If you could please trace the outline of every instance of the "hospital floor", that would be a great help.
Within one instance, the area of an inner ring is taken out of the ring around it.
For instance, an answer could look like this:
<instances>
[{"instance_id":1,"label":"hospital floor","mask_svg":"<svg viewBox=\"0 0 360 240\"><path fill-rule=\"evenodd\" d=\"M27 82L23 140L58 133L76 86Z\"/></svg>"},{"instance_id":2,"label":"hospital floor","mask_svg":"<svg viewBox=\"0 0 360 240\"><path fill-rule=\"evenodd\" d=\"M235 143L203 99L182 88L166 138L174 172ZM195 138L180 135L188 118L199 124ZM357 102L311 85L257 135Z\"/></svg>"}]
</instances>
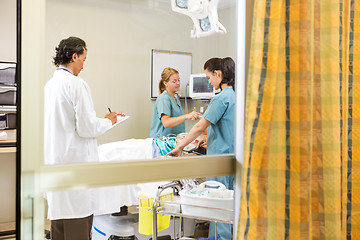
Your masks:
<instances>
[{"instance_id":1,"label":"hospital floor","mask_svg":"<svg viewBox=\"0 0 360 240\"><path fill-rule=\"evenodd\" d=\"M14 230L15 228L15 222L11 222L9 223L0 223L0 232L5 231ZM196 238L202 237L206 237L207 236L208 228L200 229L203 227L199 227L201 228L195 230L195 234ZM16 240L16 238L15 234L11 234L13 235L4 236L0 236L0 240ZM138 208L137 210L136 206L132 206L128 208L129 215L130 214L134 214L138 213ZM46 219L45 220L44 225L45 231L49 231L50 229L50 221Z\"/></svg>"},{"instance_id":2,"label":"hospital floor","mask_svg":"<svg viewBox=\"0 0 360 240\"><path fill-rule=\"evenodd\" d=\"M138 214L139 211L138 210L137 206L129 206L131 207L127 207L127 213L130 214ZM50 233L50 228L51 224L50 219L49 221L46 217L45 219L44 225L45 231L45 236L46 234L46 233ZM8 240L15 240L15 238L11 238L9 239L5 239ZM0 236L0 240L4 240L1 238ZM47 206L46 204L46 208L47 210ZM48 238L49 240L49 235ZM46 237L45 239L47 239Z\"/></svg>"}]
</instances>

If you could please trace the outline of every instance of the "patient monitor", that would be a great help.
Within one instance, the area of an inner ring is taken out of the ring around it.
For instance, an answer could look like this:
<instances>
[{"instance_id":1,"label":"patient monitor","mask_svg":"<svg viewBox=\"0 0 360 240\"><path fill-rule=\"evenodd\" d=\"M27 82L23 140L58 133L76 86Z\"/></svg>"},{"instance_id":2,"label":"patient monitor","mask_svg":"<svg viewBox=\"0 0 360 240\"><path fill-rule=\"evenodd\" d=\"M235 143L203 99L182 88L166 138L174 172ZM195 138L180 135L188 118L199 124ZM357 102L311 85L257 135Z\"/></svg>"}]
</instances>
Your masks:
<instances>
[{"instance_id":1,"label":"patient monitor","mask_svg":"<svg viewBox=\"0 0 360 240\"><path fill-rule=\"evenodd\" d=\"M193 99L211 99L215 94L215 90L211 84L210 86L208 79L204 73L200 74L192 74L190 75L189 86L189 96Z\"/></svg>"}]
</instances>

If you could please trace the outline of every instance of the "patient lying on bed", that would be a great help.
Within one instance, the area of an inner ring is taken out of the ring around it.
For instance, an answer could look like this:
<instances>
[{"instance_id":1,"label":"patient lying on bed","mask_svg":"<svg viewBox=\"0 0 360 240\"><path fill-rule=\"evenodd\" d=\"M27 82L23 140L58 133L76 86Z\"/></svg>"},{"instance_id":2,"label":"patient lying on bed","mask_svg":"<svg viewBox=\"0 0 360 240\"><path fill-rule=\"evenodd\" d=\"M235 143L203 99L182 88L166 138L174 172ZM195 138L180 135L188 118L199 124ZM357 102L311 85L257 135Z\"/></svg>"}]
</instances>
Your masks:
<instances>
[{"instance_id":1,"label":"patient lying on bed","mask_svg":"<svg viewBox=\"0 0 360 240\"><path fill-rule=\"evenodd\" d=\"M165 155L176 147L178 141L182 140L186 134L180 134L175 137L169 137L161 139L150 138L142 139L132 139L104 144L99 146L98 149L100 161L104 162L109 161L129 160L144 159L150 159L160 157ZM190 151L196 148L196 140L184 148L184 153L192 152Z\"/></svg>"}]
</instances>

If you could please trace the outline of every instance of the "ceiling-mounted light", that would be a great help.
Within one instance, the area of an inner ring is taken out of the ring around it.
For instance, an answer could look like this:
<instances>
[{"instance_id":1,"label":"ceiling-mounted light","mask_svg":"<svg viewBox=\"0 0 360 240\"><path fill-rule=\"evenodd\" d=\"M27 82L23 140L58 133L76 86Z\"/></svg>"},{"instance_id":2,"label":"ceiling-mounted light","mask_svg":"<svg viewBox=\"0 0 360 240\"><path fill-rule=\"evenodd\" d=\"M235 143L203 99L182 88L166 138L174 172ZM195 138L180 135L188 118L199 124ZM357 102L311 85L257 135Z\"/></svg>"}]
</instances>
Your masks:
<instances>
[{"instance_id":1,"label":"ceiling-mounted light","mask_svg":"<svg viewBox=\"0 0 360 240\"><path fill-rule=\"evenodd\" d=\"M191 32L191 38L198 38L203 36L207 36L216 33L226 33L225 27L219 22L218 17L217 9L219 0L171 0L172 10L179 13L187 15L193 20L194 26Z\"/></svg>"},{"instance_id":2,"label":"ceiling-mounted light","mask_svg":"<svg viewBox=\"0 0 360 240\"><path fill-rule=\"evenodd\" d=\"M176 0L176 5L180 8L187 8L188 0Z\"/></svg>"}]
</instances>

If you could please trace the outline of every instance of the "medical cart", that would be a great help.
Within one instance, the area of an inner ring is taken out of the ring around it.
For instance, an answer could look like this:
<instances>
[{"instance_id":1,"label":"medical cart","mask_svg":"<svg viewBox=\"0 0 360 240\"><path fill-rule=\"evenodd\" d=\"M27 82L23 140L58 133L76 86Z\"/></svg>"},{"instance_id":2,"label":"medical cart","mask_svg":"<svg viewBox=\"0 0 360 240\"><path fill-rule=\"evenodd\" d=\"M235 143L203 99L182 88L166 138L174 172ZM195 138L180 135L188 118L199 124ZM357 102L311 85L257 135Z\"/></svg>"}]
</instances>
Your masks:
<instances>
[{"instance_id":1,"label":"medical cart","mask_svg":"<svg viewBox=\"0 0 360 240\"><path fill-rule=\"evenodd\" d=\"M233 216L231 219L221 216L212 218L203 216L198 216L198 214L193 214L188 212L185 214L181 211L185 206L193 208L191 209L199 208L203 209L207 211L212 211L223 212L227 215L231 214L232 217L234 211L232 206L232 209L216 207L212 207L202 206L190 204L185 204L179 201L173 200L162 200L160 196L162 192L166 189L171 188L175 191L180 192L182 185L181 181L174 181L167 184L158 187L157 193L153 203L152 210L153 214L153 230L152 232L153 240L157 240L157 214L168 215L175 217L179 217L181 224L183 218L187 218L215 222L215 236L217 236L217 231L216 224L219 222L233 224ZM183 229L181 229L181 225L180 223L179 237L183 236L182 235ZM174 240L176 240L175 229L174 225ZM175 220L174 223L175 226Z\"/></svg>"}]
</instances>

